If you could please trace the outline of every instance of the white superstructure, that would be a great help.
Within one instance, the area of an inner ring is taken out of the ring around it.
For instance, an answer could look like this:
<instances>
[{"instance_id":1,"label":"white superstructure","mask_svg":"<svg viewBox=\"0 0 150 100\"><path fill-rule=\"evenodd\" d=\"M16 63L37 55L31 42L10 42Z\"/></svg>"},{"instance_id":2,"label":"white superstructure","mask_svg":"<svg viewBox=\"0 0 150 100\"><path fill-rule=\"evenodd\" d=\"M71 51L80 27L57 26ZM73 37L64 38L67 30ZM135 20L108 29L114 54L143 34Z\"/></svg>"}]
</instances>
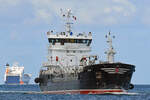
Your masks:
<instances>
[{"instance_id":1,"label":"white superstructure","mask_svg":"<svg viewBox=\"0 0 150 100\"><path fill-rule=\"evenodd\" d=\"M18 63L15 63L11 66L8 65L10 64L6 64L6 68L5 72L4 79L5 84L28 84L30 80L31 76L31 74L24 74L24 66L19 66Z\"/></svg>"},{"instance_id":2,"label":"white superstructure","mask_svg":"<svg viewBox=\"0 0 150 100\"><path fill-rule=\"evenodd\" d=\"M70 71L75 68L78 67L79 67L81 59L85 56L85 57L89 56L91 49L90 45L92 41L92 34L91 32L85 33L76 33L71 29L72 21L77 19L76 18L76 17L72 15L71 11L69 8L68 11L66 13L62 13L63 18L67 19L66 20L65 26L65 30L64 32L60 32L48 31L47 33L47 37L49 42L48 49L48 57L47 55L48 61L44 63L43 62L43 66L51 68L49 67L52 66L58 66L62 68L64 70Z\"/></svg>"},{"instance_id":3,"label":"white superstructure","mask_svg":"<svg viewBox=\"0 0 150 100\"><path fill-rule=\"evenodd\" d=\"M23 77L24 69L24 67L22 66L18 66L18 63L15 63L10 67L8 63L6 66L5 74L4 81L6 81L6 77L9 76L19 76L21 79Z\"/></svg>"}]
</instances>

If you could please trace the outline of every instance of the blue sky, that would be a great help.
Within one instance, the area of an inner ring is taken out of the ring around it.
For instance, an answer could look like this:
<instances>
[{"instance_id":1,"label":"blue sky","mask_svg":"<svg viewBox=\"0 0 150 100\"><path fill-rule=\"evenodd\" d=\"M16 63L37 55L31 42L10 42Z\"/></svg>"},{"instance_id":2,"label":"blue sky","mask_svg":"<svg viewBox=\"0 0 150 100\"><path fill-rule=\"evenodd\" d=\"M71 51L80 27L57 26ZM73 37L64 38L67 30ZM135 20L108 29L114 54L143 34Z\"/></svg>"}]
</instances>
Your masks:
<instances>
[{"instance_id":1,"label":"blue sky","mask_svg":"<svg viewBox=\"0 0 150 100\"><path fill-rule=\"evenodd\" d=\"M61 19L60 8L66 9L71 8L74 14L77 18L77 20L74 24L73 28L73 32L93 32L92 54L99 54L100 60L106 60L104 52L107 48L106 40L104 35L110 30L116 37L113 42L114 47L117 52L115 56L115 61L117 61L136 65L136 71L133 76L132 83L137 84L149 84L150 82L147 77L150 75L150 62L149 64L150 50L150 9L149 7L150 1L148 0L102 0L44 0L0 0L0 72L0 84L3 84L4 73L5 69L4 65L8 62L9 64L13 64L13 62L17 62L25 67L25 72L32 74L32 78L31 83L34 83L34 78L37 77L40 69L40 67L43 61L46 61L47 50L47 46L48 42L46 36L46 32L49 30L60 31L64 31L63 26L63 20Z\"/></svg>"}]
</instances>

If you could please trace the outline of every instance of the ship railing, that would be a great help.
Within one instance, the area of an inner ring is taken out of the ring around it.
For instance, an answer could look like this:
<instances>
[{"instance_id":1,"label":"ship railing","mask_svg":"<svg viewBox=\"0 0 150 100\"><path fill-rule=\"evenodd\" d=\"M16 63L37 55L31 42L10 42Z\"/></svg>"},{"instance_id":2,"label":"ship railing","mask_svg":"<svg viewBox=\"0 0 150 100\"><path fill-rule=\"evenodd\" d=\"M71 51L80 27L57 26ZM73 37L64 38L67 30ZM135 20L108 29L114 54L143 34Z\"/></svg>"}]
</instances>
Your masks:
<instances>
[{"instance_id":1,"label":"ship railing","mask_svg":"<svg viewBox=\"0 0 150 100\"><path fill-rule=\"evenodd\" d=\"M46 62L45 62L41 65L44 67L57 67L58 65L52 63Z\"/></svg>"}]
</instances>

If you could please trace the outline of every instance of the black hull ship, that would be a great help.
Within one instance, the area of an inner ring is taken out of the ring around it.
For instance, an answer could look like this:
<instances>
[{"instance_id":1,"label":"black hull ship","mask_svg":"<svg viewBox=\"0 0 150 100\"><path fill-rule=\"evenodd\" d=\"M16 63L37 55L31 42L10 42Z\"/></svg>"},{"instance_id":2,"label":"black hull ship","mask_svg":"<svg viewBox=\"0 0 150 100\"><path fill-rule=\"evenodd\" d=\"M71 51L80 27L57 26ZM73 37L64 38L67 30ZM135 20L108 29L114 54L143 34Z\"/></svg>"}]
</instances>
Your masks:
<instances>
[{"instance_id":1,"label":"black hull ship","mask_svg":"<svg viewBox=\"0 0 150 100\"><path fill-rule=\"evenodd\" d=\"M49 93L71 93L90 94L97 94L115 92L124 92L124 90L132 89L133 87L134 86L130 83L132 75L132 74L135 70L135 67L132 65L120 63L113 63L111 64L97 64L84 67L83 71L79 73L77 74L79 75L73 75L72 73L72 78L70 75L70 79L67 79L67 81L63 75L56 76L58 77L56 78L55 76L48 74L44 74L44 71L41 71L40 74L39 78L37 78L35 79L36 83L41 83L39 84L42 91L46 91Z\"/></svg>"},{"instance_id":2,"label":"black hull ship","mask_svg":"<svg viewBox=\"0 0 150 100\"><path fill-rule=\"evenodd\" d=\"M108 39L107 42L109 44L109 48L107 52L105 52L107 55L107 61L99 61L98 63L98 56L96 55L90 55L89 56L91 40L92 41L91 33L90 31L88 35L82 34L73 35L72 31L71 30L71 22L70 24L69 19L71 16L71 10L67 10L69 11L65 14L63 14L63 17L67 18L66 27L66 32L62 32L59 34L53 35L53 31L49 32L47 32L49 43L49 47L48 51L49 55L48 58L48 62L44 63L43 64L41 71L40 69L39 77L35 79L35 83L39 83L40 89L46 93L53 94L101 94L106 93L123 92L130 89L134 88L134 86L131 82L132 75L135 70L135 66L134 65L117 62L114 62L114 58L115 52L112 45L112 40L110 32L109 33L106 37ZM75 20L76 20L76 16L72 16Z\"/></svg>"}]
</instances>

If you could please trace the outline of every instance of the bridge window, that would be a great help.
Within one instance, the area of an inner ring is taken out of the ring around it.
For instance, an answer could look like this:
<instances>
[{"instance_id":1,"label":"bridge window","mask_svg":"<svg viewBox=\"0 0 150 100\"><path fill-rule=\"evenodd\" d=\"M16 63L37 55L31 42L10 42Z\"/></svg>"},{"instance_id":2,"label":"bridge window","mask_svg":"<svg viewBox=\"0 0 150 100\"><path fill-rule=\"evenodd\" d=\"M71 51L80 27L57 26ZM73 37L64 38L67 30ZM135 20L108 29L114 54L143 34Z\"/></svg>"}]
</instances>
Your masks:
<instances>
[{"instance_id":1,"label":"bridge window","mask_svg":"<svg viewBox=\"0 0 150 100\"><path fill-rule=\"evenodd\" d=\"M67 53L69 53L69 50L67 50Z\"/></svg>"},{"instance_id":2,"label":"bridge window","mask_svg":"<svg viewBox=\"0 0 150 100\"><path fill-rule=\"evenodd\" d=\"M65 41L64 39L60 39L61 46L62 45L64 45Z\"/></svg>"},{"instance_id":3,"label":"bridge window","mask_svg":"<svg viewBox=\"0 0 150 100\"><path fill-rule=\"evenodd\" d=\"M71 44L72 43L75 43L75 40L74 39L70 39Z\"/></svg>"},{"instance_id":4,"label":"bridge window","mask_svg":"<svg viewBox=\"0 0 150 100\"><path fill-rule=\"evenodd\" d=\"M50 79L51 78L50 75L47 75L47 78Z\"/></svg>"},{"instance_id":5,"label":"bridge window","mask_svg":"<svg viewBox=\"0 0 150 100\"><path fill-rule=\"evenodd\" d=\"M56 44L54 43L61 43L59 44L64 45L64 43L80 43L87 44L88 47L91 43L93 41L90 39L61 39L57 38L57 39L50 38L48 39L50 44L51 42L53 46L54 45Z\"/></svg>"},{"instance_id":6,"label":"bridge window","mask_svg":"<svg viewBox=\"0 0 150 100\"><path fill-rule=\"evenodd\" d=\"M86 44L88 40L83 40L83 44L84 42Z\"/></svg>"},{"instance_id":7,"label":"bridge window","mask_svg":"<svg viewBox=\"0 0 150 100\"><path fill-rule=\"evenodd\" d=\"M56 39L56 43L60 43L60 39Z\"/></svg>"},{"instance_id":8,"label":"bridge window","mask_svg":"<svg viewBox=\"0 0 150 100\"><path fill-rule=\"evenodd\" d=\"M88 46L91 44L92 40L88 40L87 45Z\"/></svg>"},{"instance_id":9,"label":"bridge window","mask_svg":"<svg viewBox=\"0 0 150 100\"><path fill-rule=\"evenodd\" d=\"M52 39L52 45L55 45L56 41L56 39Z\"/></svg>"}]
</instances>

